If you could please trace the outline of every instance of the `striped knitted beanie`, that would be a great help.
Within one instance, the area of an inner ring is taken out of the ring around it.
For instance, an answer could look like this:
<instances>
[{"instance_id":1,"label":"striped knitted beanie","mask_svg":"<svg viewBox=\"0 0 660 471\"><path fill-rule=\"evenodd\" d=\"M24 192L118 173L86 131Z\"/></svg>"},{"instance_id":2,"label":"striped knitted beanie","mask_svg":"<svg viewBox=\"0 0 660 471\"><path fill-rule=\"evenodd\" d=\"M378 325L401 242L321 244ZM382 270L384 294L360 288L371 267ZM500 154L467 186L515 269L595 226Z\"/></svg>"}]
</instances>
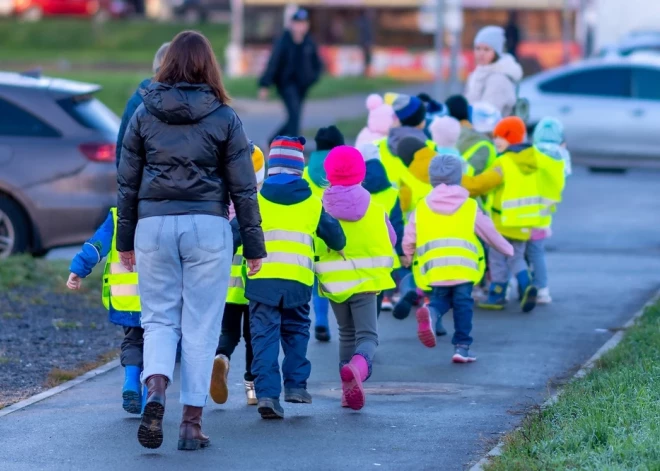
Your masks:
<instances>
[{"instance_id":1,"label":"striped knitted beanie","mask_svg":"<svg viewBox=\"0 0 660 471\"><path fill-rule=\"evenodd\" d=\"M402 126L416 127L425 121L426 113L426 108L421 100L416 96L398 95L392 106L397 117Z\"/></svg>"},{"instance_id":2,"label":"striped knitted beanie","mask_svg":"<svg viewBox=\"0 0 660 471\"><path fill-rule=\"evenodd\" d=\"M305 163L303 151L306 141L304 137L297 137L277 136L271 144L268 163L268 176L282 173L289 174L302 175L304 171Z\"/></svg>"}]
</instances>

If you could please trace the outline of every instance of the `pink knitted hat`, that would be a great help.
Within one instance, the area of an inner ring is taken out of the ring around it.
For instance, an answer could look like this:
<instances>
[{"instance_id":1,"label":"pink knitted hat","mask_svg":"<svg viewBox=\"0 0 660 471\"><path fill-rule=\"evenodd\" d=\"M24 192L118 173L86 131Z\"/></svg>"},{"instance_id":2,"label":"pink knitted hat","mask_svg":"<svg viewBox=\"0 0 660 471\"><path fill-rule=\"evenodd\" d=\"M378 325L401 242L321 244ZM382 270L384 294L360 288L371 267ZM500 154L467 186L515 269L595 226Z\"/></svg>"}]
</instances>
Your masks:
<instances>
[{"instance_id":1,"label":"pink knitted hat","mask_svg":"<svg viewBox=\"0 0 660 471\"><path fill-rule=\"evenodd\" d=\"M345 146L339 146L331 150L324 161L324 167L326 171L326 177L332 186L348 186L361 184L365 177L366 173L366 166L362 154L354 147L343 145Z\"/></svg>"},{"instance_id":2,"label":"pink knitted hat","mask_svg":"<svg viewBox=\"0 0 660 471\"><path fill-rule=\"evenodd\" d=\"M382 134L387 135L394 124L395 116L393 109L390 105L385 104L382 97L377 94L370 94L366 101L366 106L369 111L367 126L371 131Z\"/></svg>"},{"instance_id":3,"label":"pink knitted hat","mask_svg":"<svg viewBox=\"0 0 660 471\"><path fill-rule=\"evenodd\" d=\"M429 127L433 141L440 147L455 147L460 136L461 128L459 121L452 117L448 116L444 116L442 117L435 117Z\"/></svg>"}]
</instances>

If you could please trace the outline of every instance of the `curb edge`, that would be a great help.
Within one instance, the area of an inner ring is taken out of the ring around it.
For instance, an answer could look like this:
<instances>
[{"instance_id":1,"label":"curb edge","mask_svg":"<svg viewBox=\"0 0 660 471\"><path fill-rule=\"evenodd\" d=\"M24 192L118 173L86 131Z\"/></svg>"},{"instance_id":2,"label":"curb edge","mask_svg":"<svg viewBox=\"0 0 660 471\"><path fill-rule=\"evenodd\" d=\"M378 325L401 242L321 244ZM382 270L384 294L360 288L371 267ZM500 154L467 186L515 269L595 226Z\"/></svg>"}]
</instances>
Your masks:
<instances>
[{"instance_id":1,"label":"curb edge","mask_svg":"<svg viewBox=\"0 0 660 471\"><path fill-rule=\"evenodd\" d=\"M618 331L595 352L569 380L572 381L584 377L595 365L595 364L601 357L614 348L622 341L626 332L644 313L647 308L660 300L660 290L658 290L650 299L646 301L640 309L634 313L632 317L624 324L622 329ZM484 471L484 466L490 463L491 458L501 455L504 445L504 438L513 432L519 430L520 425L512 430L508 431L489 452L469 469L469 471ZM542 410L555 403L563 392L563 388L560 388L545 401L541 404Z\"/></svg>"},{"instance_id":2,"label":"curb edge","mask_svg":"<svg viewBox=\"0 0 660 471\"><path fill-rule=\"evenodd\" d=\"M115 359L101 366L87 372L80 376L53 388L48 389L40 393L18 402L0 410L0 418L20 410L49 398L74 387L82 383L92 379L98 376L106 373L120 366L120 359Z\"/></svg>"}]
</instances>

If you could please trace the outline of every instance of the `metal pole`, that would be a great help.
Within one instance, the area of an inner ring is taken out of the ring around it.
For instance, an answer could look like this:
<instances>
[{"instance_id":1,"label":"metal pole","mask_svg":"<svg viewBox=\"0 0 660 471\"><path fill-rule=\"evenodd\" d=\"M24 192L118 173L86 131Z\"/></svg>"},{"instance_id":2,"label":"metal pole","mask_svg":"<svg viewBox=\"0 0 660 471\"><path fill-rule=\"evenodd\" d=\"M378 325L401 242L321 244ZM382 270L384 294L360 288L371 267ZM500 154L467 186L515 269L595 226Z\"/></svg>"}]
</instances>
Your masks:
<instances>
[{"instance_id":1,"label":"metal pole","mask_svg":"<svg viewBox=\"0 0 660 471\"><path fill-rule=\"evenodd\" d=\"M568 64L570 61L570 42L571 38L570 25L570 0L564 0L563 13L563 25L562 27L564 64Z\"/></svg>"},{"instance_id":2,"label":"metal pole","mask_svg":"<svg viewBox=\"0 0 660 471\"><path fill-rule=\"evenodd\" d=\"M452 94L457 92L459 88L459 70L460 58L459 54L462 49L462 0L452 0L451 5L451 13L454 24L452 26L452 40L450 56L450 63L449 84L446 94Z\"/></svg>"},{"instance_id":3,"label":"metal pole","mask_svg":"<svg viewBox=\"0 0 660 471\"><path fill-rule=\"evenodd\" d=\"M445 0L436 0L436 31L434 40L434 44L437 58L436 66L435 89L434 99L441 100L443 96L445 86L443 74L444 68L444 60L443 56L444 44L444 22Z\"/></svg>"}]
</instances>

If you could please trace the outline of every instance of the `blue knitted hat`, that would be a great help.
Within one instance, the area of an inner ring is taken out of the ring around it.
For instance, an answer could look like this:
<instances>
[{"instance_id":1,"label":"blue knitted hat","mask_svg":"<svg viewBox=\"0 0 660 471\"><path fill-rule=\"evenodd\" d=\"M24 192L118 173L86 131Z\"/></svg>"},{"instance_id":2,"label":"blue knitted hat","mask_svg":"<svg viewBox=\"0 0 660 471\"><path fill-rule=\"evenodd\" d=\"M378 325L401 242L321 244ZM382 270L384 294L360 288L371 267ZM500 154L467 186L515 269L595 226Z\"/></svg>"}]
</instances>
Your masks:
<instances>
[{"instance_id":1,"label":"blue knitted hat","mask_svg":"<svg viewBox=\"0 0 660 471\"><path fill-rule=\"evenodd\" d=\"M403 126L416 127L425 121L426 109L423 102L417 96L399 95L395 100L392 106L397 117Z\"/></svg>"}]
</instances>

